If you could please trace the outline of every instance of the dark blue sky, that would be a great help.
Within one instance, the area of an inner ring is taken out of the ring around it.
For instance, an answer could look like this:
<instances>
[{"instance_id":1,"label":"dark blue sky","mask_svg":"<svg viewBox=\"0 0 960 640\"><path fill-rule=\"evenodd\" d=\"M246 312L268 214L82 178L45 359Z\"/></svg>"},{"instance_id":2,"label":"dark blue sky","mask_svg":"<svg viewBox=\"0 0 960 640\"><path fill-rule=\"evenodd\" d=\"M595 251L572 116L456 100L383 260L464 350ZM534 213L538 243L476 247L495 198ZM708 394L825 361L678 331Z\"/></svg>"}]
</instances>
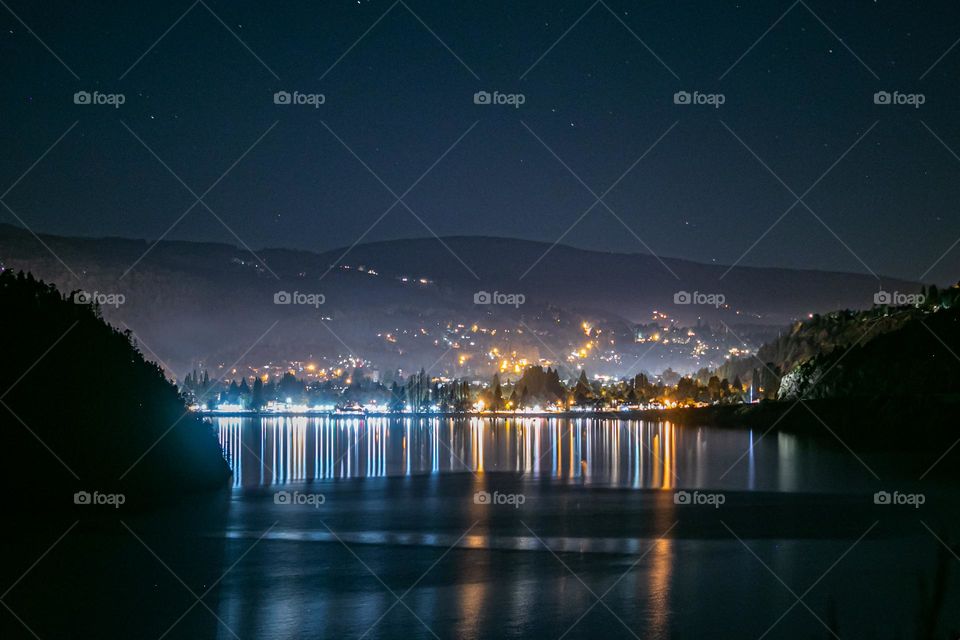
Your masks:
<instances>
[{"instance_id":1,"label":"dark blue sky","mask_svg":"<svg viewBox=\"0 0 960 640\"><path fill-rule=\"evenodd\" d=\"M2 199L34 232L155 238L165 233L196 199L134 136L138 136L199 196L230 169L203 200L224 223L197 204L166 237L233 242L323 250L367 240L438 235L492 235L555 241L593 249L653 252L701 261L873 272L917 279L953 282L960 271L960 217L960 161L946 146L960 153L960 45L960 8L953 2L640 2L305 2L36 3L8 0L0 10L0 54L2 58L0 192L6 191L75 121L77 125ZM121 108L72 103L80 90L124 94ZM321 107L273 104L278 90L326 95ZM524 93L523 106L474 105L474 92ZM722 107L673 104L676 91L724 94ZM874 104L876 91L925 96L921 107ZM448 152L403 199L418 217L399 204L373 226L395 199L363 163L399 196ZM603 199L576 226L572 225L631 165L646 154ZM0 221L20 224L6 208L0 208ZM819 179L800 204L782 214Z\"/></svg>"}]
</instances>

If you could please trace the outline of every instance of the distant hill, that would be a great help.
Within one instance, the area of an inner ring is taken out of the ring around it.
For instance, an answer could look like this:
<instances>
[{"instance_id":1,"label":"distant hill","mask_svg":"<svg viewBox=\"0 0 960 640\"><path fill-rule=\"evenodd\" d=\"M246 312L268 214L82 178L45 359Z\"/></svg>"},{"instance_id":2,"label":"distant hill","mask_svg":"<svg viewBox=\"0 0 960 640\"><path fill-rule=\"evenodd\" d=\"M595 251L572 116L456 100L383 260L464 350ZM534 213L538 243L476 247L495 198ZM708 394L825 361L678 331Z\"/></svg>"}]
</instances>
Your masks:
<instances>
[{"instance_id":1,"label":"distant hill","mask_svg":"<svg viewBox=\"0 0 960 640\"><path fill-rule=\"evenodd\" d=\"M960 395L960 308L950 308L927 314L911 314L904 317L898 326L850 344L847 348L827 350L789 370L781 381L778 397L788 400L803 398L850 398L854 397L917 398L930 395Z\"/></svg>"},{"instance_id":2,"label":"distant hill","mask_svg":"<svg viewBox=\"0 0 960 640\"><path fill-rule=\"evenodd\" d=\"M757 350L756 354L733 359L718 369L717 375L732 380L738 376L745 382L750 381L755 372L767 379L769 370L784 374L820 355L843 351L856 344L865 344L877 336L899 329L912 319L928 315L928 310L910 307L903 307L893 310L882 308L863 311L844 310L823 314L815 314L810 318L795 322L775 339L765 343ZM776 388L771 388L770 393L776 394Z\"/></svg>"},{"instance_id":3,"label":"distant hill","mask_svg":"<svg viewBox=\"0 0 960 640\"><path fill-rule=\"evenodd\" d=\"M924 301L902 306L877 305L867 310L844 310L815 315L794 324L776 338L763 344L755 354L732 359L717 369L716 375L731 380L739 378L746 383L754 383L754 391L765 397L784 399L837 398L868 395L890 397L909 395L960 393L960 358L953 354L960 354L960 284L941 290L923 288Z\"/></svg>"},{"instance_id":4,"label":"distant hill","mask_svg":"<svg viewBox=\"0 0 960 640\"><path fill-rule=\"evenodd\" d=\"M958 454L956 448L960 431L956 418L960 411L960 285L939 292L938 301L911 307L890 308L883 306L860 312L838 312L799 323L787 334L761 348L762 356L738 359L721 368L717 375L759 376L757 384L766 399L758 403L666 412L669 420L686 424L706 424L810 434L837 440L856 451L926 451L931 455L922 473L934 470L945 477L954 478Z\"/></svg>"},{"instance_id":5,"label":"distant hill","mask_svg":"<svg viewBox=\"0 0 960 640\"><path fill-rule=\"evenodd\" d=\"M646 255L597 252L527 241L480 237L457 237L376 242L320 253L275 249L256 250L263 263L241 248L226 244L163 241L151 249L147 241L116 238L71 238L43 235L40 241L23 229L0 224L0 264L10 269L30 271L66 290L124 295L122 306L104 306L104 317L117 325L132 327L148 349L180 373L201 360L226 366L243 356L244 362L354 354L375 362L383 368L402 366L409 370L440 361L441 369L463 352L449 348L471 338L445 328L459 324L501 328L495 340L509 340L510 348L560 362L576 345L585 318L604 327L609 339L628 351L622 362L597 358L596 367L624 370L636 360L625 346L633 340L633 323L650 322L654 310L691 326L699 319L718 325L778 327L804 315L840 308L868 308L877 289L916 291L917 284L850 273L738 267L721 279L727 267ZM658 371L677 364L676 355L645 348L636 352L642 366ZM521 307L473 304L479 291L521 294L525 299ZM273 304L277 291L323 294L325 302L318 306ZM676 293L722 294L726 306L674 303Z\"/></svg>"},{"instance_id":6,"label":"distant hill","mask_svg":"<svg viewBox=\"0 0 960 640\"><path fill-rule=\"evenodd\" d=\"M0 417L4 461L0 475L15 501L22 499L35 506L42 504L37 497L53 497L62 502L49 506L54 511L71 507L73 492L124 493L131 508L165 496L222 485L229 474L212 428L187 410L175 387L166 380L160 368L146 360L126 335L101 321L94 306L73 304L53 287L28 276L16 276L9 270L0 273L0 304L5 322L0 337L3 365L0 369L0 388L4 389Z\"/></svg>"}]
</instances>

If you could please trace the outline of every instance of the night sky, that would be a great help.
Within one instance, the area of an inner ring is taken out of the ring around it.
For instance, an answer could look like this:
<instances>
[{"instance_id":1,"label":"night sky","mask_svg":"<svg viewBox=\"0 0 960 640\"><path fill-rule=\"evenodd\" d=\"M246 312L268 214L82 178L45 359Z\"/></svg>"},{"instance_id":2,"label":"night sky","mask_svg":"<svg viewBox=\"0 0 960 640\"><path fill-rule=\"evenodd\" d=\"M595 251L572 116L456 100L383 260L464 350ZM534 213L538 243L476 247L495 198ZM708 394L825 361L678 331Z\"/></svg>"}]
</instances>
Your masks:
<instances>
[{"instance_id":1,"label":"night sky","mask_svg":"<svg viewBox=\"0 0 960 640\"><path fill-rule=\"evenodd\" d=\"M948 283L960 278L960 118L960 45L960 7L954 2L593 2L231 2L75 3L4 0L0 9L0 55L2 59L0 184L2 221L56 234L206 240L319 250L348 246L366 233L365 240L456 235L506 236L621 252L647 252L707 262L845 270ZM325 94L323 106L273 104L276 91ZM475 91L524 94L523 106L473 104ZM124 94L123 106L73 104L76 91ZM723 106L673 104L676 91L724 94ZM876 91L923 94L922 106L874 104ZM608 188L603 199L570 228Z\"/></svg>"}]
</instances>

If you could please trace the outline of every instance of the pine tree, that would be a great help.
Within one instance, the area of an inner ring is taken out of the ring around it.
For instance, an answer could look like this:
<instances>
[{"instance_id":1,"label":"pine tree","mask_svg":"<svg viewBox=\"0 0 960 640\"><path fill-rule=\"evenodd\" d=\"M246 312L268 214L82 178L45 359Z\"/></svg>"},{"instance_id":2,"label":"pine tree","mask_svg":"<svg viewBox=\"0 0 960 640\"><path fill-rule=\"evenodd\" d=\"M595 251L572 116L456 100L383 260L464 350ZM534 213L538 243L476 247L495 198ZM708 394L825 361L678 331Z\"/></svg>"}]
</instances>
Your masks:
<instances>
[{"instance_id":1,"label":"pine tree","mask_svg":"<svg viewBox=\"0 0 960 640\"><path fill-rule=\"evenodd\" d=\"M250 405L253 410L258 411L266 404L265 397L264 386L260 377L256 377L254 381ZM244 379L242 384L246 385L246 379Z\"/></svg>"},{"instance_id":2,"label":"pine tree","mask_svg":"<svg viewBox=\"0 0 960 640\"><path fill-rule=\"evenodd\" d=\"M504 403L499 375L495 372L493 379L492 387L493 389L492 402L493 404L492 409L498 411L503 408Z\"/></svg>"},{"instance_id":3,"label":"pine tree","mask_svg":"<svg viewBox=\"0 0 960 640\"><path fill-rule=\"evenodd\" d=\"M594 395L593 390L587 378L585 370L581 370L580 375L574 387L572 394L574 404L581 406L588 404L594 400Z\"/></svg>"}]
</instances>

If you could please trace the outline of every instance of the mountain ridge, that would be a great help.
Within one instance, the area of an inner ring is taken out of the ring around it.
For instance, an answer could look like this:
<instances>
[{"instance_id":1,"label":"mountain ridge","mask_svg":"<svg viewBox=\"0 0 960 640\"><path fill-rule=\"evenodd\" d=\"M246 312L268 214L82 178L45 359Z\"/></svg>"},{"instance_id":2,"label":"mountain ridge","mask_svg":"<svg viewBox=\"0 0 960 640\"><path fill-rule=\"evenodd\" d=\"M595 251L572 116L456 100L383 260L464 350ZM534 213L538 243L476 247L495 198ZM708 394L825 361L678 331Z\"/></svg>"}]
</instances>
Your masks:
<instances>
[{"instance_id":1,"label":"mountain ridge","mask_svg":"<svg viewBox=\"0 0 960 640\"><path fill-rule=\"evenodd\" d=\"M780 327L808 314L871 306L879 284L872 276L852 273L738 266L722 278L728 267L667 258L668 270L654 255L602 252L524 240L462 236L372 242L320 253L296 249L257 250L264 263L245 249L225 243L135 240L122 238L75 238L42 234L39 241L27 230L0 224L0 267L31 272L67 291L124 295L125 304L103 307L104 317L119 327L130 327L158 357L180 372L201 362L227 366L251 347L251 360L300 360L334 354L352 354L410 371L440 361L440 370L456 371L443 360L460 340L450 326L477 324L505 329L523 355L560 362L583 345L582 322L605 328L609 347L625 354L621 360L609 353L595 363L583 362L591 371L624 372L633 360L659 371L669 365L697 369L711 362L683 361L657 351L644 357L645 345L633 344L637 325L654 323L691 327L701 322L727 327L746 339L742 325ZM322 295L324 304L313 307L273 304L278 292ZM523 297L519 305L475 304L475 297L494 292ZM891 279L882 285L903 292L917 291L920 284ZM424 339L391 343L384 336L417 333ZM276 321L281 329L259 338ZM497 339L490 346L508 348Z\"/></svg>"},{"instance_id":2,"label":"mountain ridge","mask_svg":"<svg viewBox=\"0 0 960 640\"><path fill-rule=\"evenodd\" d=\"M726 270L730 265L707 262L684 258L640 252L624 252L585 248L563 243L488 235L449 235L436 237L422 236L369 241L347 246L316 250L273 246L264 246L252 250L257 254L282 254L320 256L348 256L356 249L374 249L400 245L442 242L451 243L481 242L488 243L508 243L542 248L546 251L561 250L568 252L619 258L641 258L670 263L684 264ZM173 247L180 245L198 247L203 246L221 248L225 250L250 253L250 251L241 246L227 242L194 240L137 238L113 235L95 236L72 236L45 232L35 233L42 239L58 239L79 242L121 242L142 245L145 249L155 244ZM859 276L875 278L871 275L855 271L847 271L755 265L735 265L733 269L799 273ZM9 239L12 234L30 238L34 235L31 231L10 223L0 223L0 241ZM899 277L878 274L881 281L898 282L911 282Z\"/></svg>"}]
</instances>

